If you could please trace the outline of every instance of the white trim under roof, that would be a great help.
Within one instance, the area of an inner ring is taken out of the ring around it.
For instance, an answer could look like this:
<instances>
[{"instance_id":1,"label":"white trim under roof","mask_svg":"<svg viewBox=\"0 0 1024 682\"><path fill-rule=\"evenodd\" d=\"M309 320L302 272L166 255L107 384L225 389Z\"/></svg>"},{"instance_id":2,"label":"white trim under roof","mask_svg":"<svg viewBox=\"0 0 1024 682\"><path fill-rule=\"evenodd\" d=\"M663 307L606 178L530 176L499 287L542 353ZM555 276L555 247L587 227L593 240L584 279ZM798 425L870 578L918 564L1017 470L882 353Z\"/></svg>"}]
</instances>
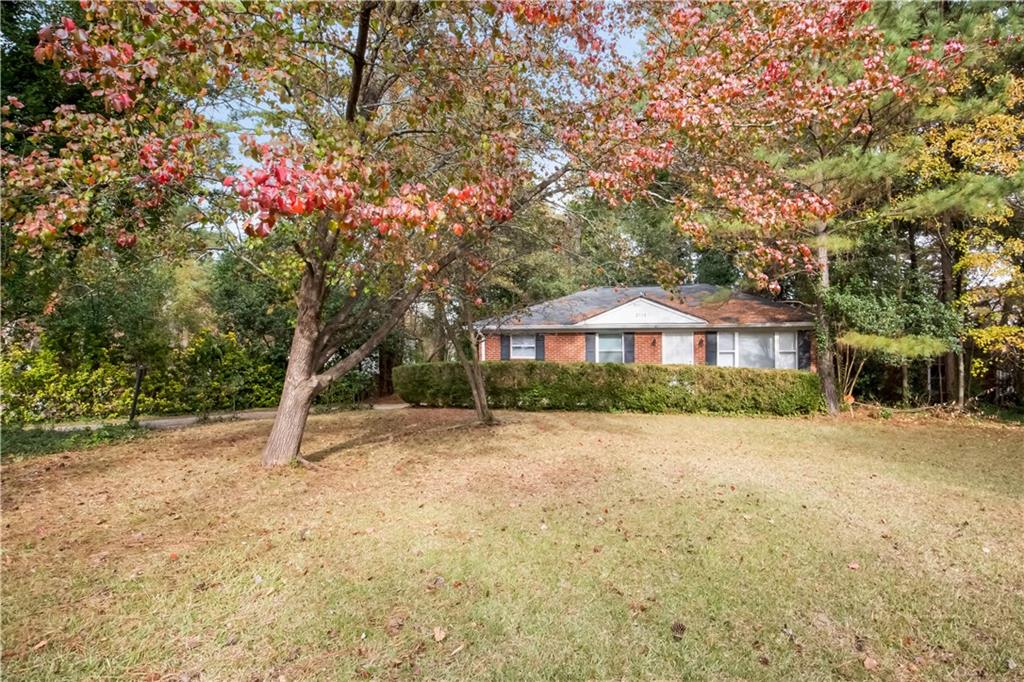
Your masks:
<instances>
[{"instance_id":1,"label":"white trim under roof","mask_svg":"<svg viewBox=\"0 0 1024 682\"><path fill-rule=\"evenodd\" d=\"M651 329L668 327L677 328L687 328L706 327L708 324L706 320L681 312L664 304L641 297L638 297L595 315L571 326L575 328L594 329Z\"/></svg>"},{"instance_id":2,"label":"white trim under roof","mask_svg":"<svg viewBox=\"0 0 1024 682\"><path fill-rule=\"evenodd\" d=\"M477 331L481 333L491 333L512 334L529 331L534 332L559 333L568 334L581 333L581 329L588 331L594 331L598 328L584 328L578 324L557 325L551 324L519 325L510 323L505 325L491 325L478 327ZM802 329L814 329L815 323L811 321L791 321L787 322L773 322L713 324L707 323L698 328L706 328L710 331L755 328L768 329L779 328ZM681 329L696 329L695 325L677 325L667 324L648 327L636 327L640 329L646 329L655 331ZM605 327L600 330L623 329L628 332L630 328L612 327Z\"/></svg>"}]
</instances>

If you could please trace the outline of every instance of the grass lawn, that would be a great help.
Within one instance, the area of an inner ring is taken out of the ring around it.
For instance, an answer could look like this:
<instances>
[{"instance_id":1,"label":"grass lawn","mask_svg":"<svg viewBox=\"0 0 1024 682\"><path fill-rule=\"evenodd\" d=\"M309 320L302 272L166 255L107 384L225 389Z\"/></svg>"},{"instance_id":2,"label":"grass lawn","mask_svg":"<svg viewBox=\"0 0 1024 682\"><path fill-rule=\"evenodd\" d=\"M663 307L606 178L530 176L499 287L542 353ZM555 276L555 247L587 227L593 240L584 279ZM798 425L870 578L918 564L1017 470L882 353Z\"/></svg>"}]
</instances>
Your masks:
<instances>
[{"instance_id":1,"label":"grass lawn","mask_svg":"<svg viewBox=\"0 0 1024 682\"><path fill-rule=\"evenodd\" d=\"M86 428L79 430L59 430L47 428L4 428L0 434L0 456L6 459L26 457L82 449L139 438L146 435L145 430L128 424L102 425L95 428Z\"/></svg>"},{"instance_id":2,"label":"grass lawn","mask_svg":"<svg viewBox=\"0 0 1024 682\"><path fill-rule=\"evenodd\" d=\"M499 428L475 428L467 411L423 409L313 416L303 450L319 466L264 473L256 460L270 422L214 424L81 451L12 460L3 463L2 634L4 680L70 678L143 679L549 678L824 679L1024 679L1024 429L1014 426L921 420L916 422L583 414L503 414Z\"/></svg>"}]
</instances>

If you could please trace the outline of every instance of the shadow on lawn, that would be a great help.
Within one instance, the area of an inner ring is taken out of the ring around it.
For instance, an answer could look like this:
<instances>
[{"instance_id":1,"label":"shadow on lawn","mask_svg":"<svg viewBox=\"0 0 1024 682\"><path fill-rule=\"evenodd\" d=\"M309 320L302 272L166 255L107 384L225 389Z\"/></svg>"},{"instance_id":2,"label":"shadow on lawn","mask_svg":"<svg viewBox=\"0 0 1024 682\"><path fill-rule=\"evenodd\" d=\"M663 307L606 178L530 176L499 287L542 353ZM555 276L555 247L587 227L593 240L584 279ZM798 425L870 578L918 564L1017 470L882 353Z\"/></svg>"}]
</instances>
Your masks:
<instances>
[{"instance_id":1,"label":"shadow on lawn","mask_svg":"<svg viewBox=\"0 0 1024 682\"><path fill-rule=\"evenodd\" d=\"M389 434L385 436L370 434L350 439L315 451L302 456L306 461L316 463L321 461L334 454L339 454L351 449L361 446L386 442L393 439L393 434Z\"/></svg>"},{"instance_id":2,"label":"shadow on lawn","mask_svg":"<svg viewBox=\"0 0 1024 682\"><path fill-rule=\"evenodd\" d=\"M477 427L483 431L500 426L500 424L489 426L480 424L474 417L468 419L459 413L458 420L443 419L441 425L437 425L439 420L431 417L415 420L404 429L396 430L394 421L390 419L379 419L376 423L369 426L363 434L303 455L307 462L318 463L330 456L364 446L387 444L423 436L437 435ZM383 429L375 428L379 426Z\"/></svg>"}]
</instances>

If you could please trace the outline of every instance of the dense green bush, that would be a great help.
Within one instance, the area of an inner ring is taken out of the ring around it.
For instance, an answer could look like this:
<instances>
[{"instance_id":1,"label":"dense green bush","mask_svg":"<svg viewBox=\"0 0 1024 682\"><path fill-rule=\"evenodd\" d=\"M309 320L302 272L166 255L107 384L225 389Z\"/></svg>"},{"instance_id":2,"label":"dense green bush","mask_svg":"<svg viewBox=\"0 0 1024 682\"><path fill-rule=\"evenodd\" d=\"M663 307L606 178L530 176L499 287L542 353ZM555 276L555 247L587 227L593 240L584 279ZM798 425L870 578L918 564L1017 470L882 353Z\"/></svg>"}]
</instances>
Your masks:
<instances>
[{"instance_id":1,"label":"dense green bush","mask_svg":"<svg viewBox=\"0 0 1024 682\"><path fill-rule=\"evenodd\" d=\"M275 406L281 394L285 367L282 363L243 347L233 334L199 334L186 347L173 350L147 370L139 400L139 411L143 414L181 414ZM11 424L83 418L103 418L126 417L129 412L135 374L134 366L122 363L113 363L103 354L91 366L65 367L57 353L45 347L35 351L13 345L4 349L0 364L0 385L2 389L3 423ZM319 404L350 404L364 397L373 381L366 372L352 371L319 397Z\"/></svg>"},{"instance_id":2,"label":"dense green bush","mask_svg":"<svg viewBox=\"0 0 1024 682\"><path fill-rule=\"evenodd\" d=\"M622 364L519 362L484 362L483 366L490 405L497 408L653 412L717 412L789 415L816 412L820 407L820 383L817 375L806 371L729 368L710 366L673 366ZM406 402L436 406L472 406L472 398L463 369L456 363L423 363L397 367L394 371L395 390Z\"/></svg>"},{"instance_id":3,"label":"dense green bush","mask_svg":"<svg viewBox=\"0 0 1024 682\"><path fill-rule=\"evenodd\" d=\"M35 351L18 346L9 346L4 348L0 364L0 385L2 383L3 423L24 423L59 418L73 418L82 416L109 417L128 409L133 376L131 368L111 364L102 358L94 368L81 367L69 369L62 366L57 352L47 348Z\"/></svg>"}]
</instances>

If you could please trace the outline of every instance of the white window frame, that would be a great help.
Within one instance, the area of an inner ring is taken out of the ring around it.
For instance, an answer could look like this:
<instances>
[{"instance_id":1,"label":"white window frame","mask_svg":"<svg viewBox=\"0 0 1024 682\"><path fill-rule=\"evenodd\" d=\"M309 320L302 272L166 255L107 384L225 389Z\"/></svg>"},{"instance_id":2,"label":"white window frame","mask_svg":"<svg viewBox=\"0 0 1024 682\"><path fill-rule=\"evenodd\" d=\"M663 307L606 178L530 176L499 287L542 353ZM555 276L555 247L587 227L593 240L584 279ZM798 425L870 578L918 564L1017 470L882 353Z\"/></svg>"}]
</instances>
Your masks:
<instances>
[{"instance_id":1,"label":"white window frame","mask_svg":"<svg viewBox=\"0 0 1024 682\"><path fill-rule=\"evenodd\" d=\"M744 330L718 331L718 339L717 364L721 366L739 367L739 336L740 332L755 333L771 333L773 367L780 369L799 369L799 339L796 330L770 330L746 329ZM789 351L781 350L780 338L784 335L789 335L793 340L793 350ZM726 335L731 336L733 343L733 350L725 351L721 350L721 340ZM792 357L793 363L792 367L785 367L781 361L782 355L788 355Z\"/></svg>"},{"instance_id":2,"label":"white window frame","mask_svg":"<svg viewBox=\"0 0 1024 682\"><path fill-rule=\"evenodd\" d=\"M776 331L774 342L774 364L776 368L785 369L799 369L799 358L798 353L799 343L799 339L796 331ZM780 341L785 335L793 339L792 350L782 350L782 345ZM788 367L781 362L782 356L792 356L792 366Z\"/></svg>"},{"instance_id":3,"label":"white window frame","mask_svg":"<svg viewBox=\"0 0 1024 682\"><path fill-rule=\"evenodd\" d=\"M524 360L536 360L536 335L530 334L528 335L510 335L509 345L510 349L509 357L513 360L519 359Z\"/></svg>"},{"instance_id":4,"label":"white window frame","mask_svg":"<svg viewBox=\"0 0 1024 682\"><path fill-rule=\"evenodd\" d=\"M723 332L719 331L717 338L717 353L716 364L720 366L737 367L738 355L738 332ZM732 337L732 349L727 351L722 351L722 338L727 335ZM728 356L729 362L723 364L723 356Z\"/></svg>"},{"instance_id":5,"label":"white window frame","mask_svg":"<svg viewBox=\"0 0 1024 682\"><path fill-rule=\"evenodd\" d=\"M624 345L624 335L621 333L597 333L595 340L595 361L599 363L604 362L614 364L621 364L625 362L624 355L625 346ZM602 360L601 357L602 352L609 353L616 351L601 351L601 337L612 338L617 338L619 341L619 354L620 358L617 363L614 361Z\"/></svg>"}]
</instances>

